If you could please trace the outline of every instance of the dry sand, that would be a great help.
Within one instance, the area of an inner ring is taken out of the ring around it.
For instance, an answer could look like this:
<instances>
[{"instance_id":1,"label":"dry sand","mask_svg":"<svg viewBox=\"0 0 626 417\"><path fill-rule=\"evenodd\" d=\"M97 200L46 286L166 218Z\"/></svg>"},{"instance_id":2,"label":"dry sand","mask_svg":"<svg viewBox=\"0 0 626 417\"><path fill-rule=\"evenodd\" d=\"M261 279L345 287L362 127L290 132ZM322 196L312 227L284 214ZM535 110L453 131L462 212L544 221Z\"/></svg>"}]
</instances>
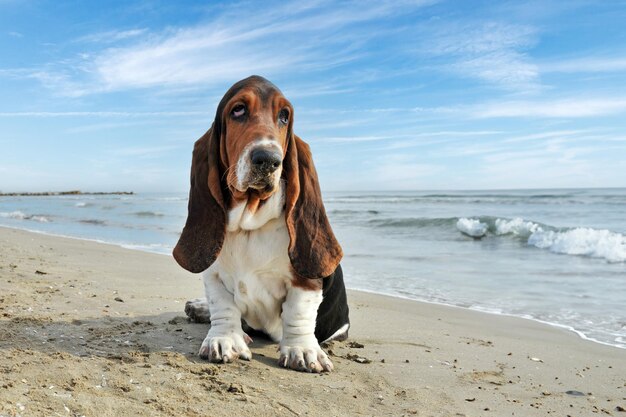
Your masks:
<instances>
[{"instance_id":1,"label":"dry sand","mask_svg":"<svg viewBox=\"0 0 626 417\"><path fill-rule=\"evenodd\" d=\"M582 340L571 332L526 320L351 291L349 295L352 323L350 340L328 346L336 369L331 374L304 374L277 367L276 344L256 338L252 346L253 361L215 366L199 359L196 354L208 325L187 322L183 312L185 300L202 295L201 278L181 270L170 257L123 249L115 246L0 228L0 416L265 416L415 415L420 416L559 416L626 415L626 373L626 351Z\"/></svg>"}]
</instances>

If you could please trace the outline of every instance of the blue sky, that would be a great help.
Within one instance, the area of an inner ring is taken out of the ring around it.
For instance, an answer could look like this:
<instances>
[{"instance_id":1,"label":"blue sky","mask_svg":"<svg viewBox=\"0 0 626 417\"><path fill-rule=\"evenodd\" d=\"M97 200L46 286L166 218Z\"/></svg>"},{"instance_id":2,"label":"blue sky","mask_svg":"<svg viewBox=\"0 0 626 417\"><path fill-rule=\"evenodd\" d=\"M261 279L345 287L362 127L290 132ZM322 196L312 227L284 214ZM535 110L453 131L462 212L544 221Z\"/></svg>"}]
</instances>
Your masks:
<instances>
[{"instance_id":1,"label":"blue sky","mask_svg":"<svg viewBox=\"0 0 626 417\"><path fill-rule=\"evenodd\" d=\"M210 127L219 98L233 82L252 74L264 75L280 87L295 106L295 131L312 146L322 186L327 190L486 189L626 186L626 1L436 1L272 2L68 1L0 0L0 191L75 190L187 191L192 143Z\"/></svg>"}]
</instances>

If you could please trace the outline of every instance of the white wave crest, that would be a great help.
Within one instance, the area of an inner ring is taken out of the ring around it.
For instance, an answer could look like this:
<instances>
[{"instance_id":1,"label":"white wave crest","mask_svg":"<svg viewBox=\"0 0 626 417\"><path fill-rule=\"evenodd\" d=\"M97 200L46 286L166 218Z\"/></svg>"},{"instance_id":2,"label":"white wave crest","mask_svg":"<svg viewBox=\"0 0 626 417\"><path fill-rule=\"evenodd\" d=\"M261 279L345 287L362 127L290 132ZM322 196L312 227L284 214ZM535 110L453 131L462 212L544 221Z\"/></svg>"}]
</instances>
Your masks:
<instances>
[{"instance_id":1,"label":"white wave crest","mask_svg":"<svg viewBox=\"0 0 626 417\"><path fill-rule=\"evenodd\" d=\"M559 232L538 230L531 235L528 240L528 244L543 249L547 249L555 253L575 255L583 255L592 257L603 258L611 262L622 262L626 261L626 236L606 230L597 230L589 228L576 228L571 230Z\"/></svg>"},{"instance_id":2,"label":"white wave crest","mask_svg":"<svg viewBox=\"0 0 626 417\"><path fill-rule=\"evenodd\" d=\"M496 219L495 224L495 235L501 235L512 234L518 236L525 237L530 237L533 233L543 231L542 227L535 223L528 221L526 221L521 218L515 218L511 220L503 219Z\"/></svg>"},{"instance_id":3,"label":"white wave crest","mask_svg":"<svg viewBox=\"0 0 626 417\"><path fill-rule=\"evenodd\" d=\"M476 219L460 218L456 224L457 229L462 233L468 236L478 238L482 237L486 234L488 229L488 225L477 220Z\"/></svg>"},{"instance_id":4,"label":"white wave crest","mask_svg":"<svg viewBox=\"0 0 626 417\"><path fill-rule=\"evenodd\" d=\"M45 223L49 222L49 219L44 216L31 216L27 218L29 219L27 220L31 220L40 222Z\"/></svg>"},{"instance_id":5,"label":"white wave crest","mask_svg":"<svg viewBox=\"0 0 626 417\"><path fill-rule=\"evenodd\" d=\"M7 218L22 220L26 219L28 216L24 213L20 211L14 211L12 212L0 212L0 217Z\"/></svg>"},{"instance_id":6,"label":"white wave crest","mask_svg":"<svg viewBox=\"0 0 626 417\"><path fill-rule=\"evenodd\" d=\"M14 211L12 212L0 212L0 217L13 219L20 220L29 220L47 223L49 220L46 216L32 215L28 215L20 211Z\"/></svg>"},{"instance_id":7,"label":"white wave crest","mask_svg":"<svg viewBox=\"0 0 626 417\"><path fill-rule=\"evenodd\" d=\"M457 229L462 233L472 237L481 238L490 232L497 236L508 235L524 239L529 246L548 250L554 253L602 258L610 262L626 262L626 236L607 230L600 230L589 228L557 229L520 218L506 219L499 218L492 220L460 218L456 224Z\"/></svg>"}]
</instances>

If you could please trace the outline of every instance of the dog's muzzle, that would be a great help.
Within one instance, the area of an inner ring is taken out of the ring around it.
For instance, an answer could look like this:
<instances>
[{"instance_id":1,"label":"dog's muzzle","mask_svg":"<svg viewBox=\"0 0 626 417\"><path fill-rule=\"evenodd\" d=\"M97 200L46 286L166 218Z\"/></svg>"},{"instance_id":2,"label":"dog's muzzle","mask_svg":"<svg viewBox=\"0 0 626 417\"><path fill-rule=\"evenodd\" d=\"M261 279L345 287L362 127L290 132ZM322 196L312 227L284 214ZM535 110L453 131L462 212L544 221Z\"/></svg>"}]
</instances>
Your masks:
<instances>
[{"instance_id":1,"label":"dog's muzzle","mask_svg":"<svg viewBox=\"0 0 626 417\"><path fill-rule=\"evenodd\" d=\"M277 170L281 166L282 162L282 155L275 151L269 150L265 148L258 148L251 151L251 156L252 170L258 174L267 175L271 174Z\"/></svg>"},{"instance_id":2,"label":"dog's muzzle","mask_svg":"<svg viewBox=\"0 0 626 417\"><path fill-rule=\"evenodd\" d=\"M268 192L273 190L277 184L277 176L282 164L282 154L276 150L264 146L260 146L253 149L250 153L250 160L249 164L250 168L248 179L249 187L259 190L263 190Z\"/></svg>"}]
</instances>

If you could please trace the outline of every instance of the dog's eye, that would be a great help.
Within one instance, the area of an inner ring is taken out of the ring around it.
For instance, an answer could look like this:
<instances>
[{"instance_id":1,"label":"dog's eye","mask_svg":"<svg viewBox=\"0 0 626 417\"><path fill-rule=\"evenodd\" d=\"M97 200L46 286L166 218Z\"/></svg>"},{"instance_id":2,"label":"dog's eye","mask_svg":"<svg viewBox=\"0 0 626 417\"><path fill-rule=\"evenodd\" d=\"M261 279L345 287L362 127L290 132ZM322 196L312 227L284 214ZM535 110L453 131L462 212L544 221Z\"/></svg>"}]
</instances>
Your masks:
<instances>
[{"instance_id":1,"label":"dog's eye","mask_svg":"<svg viewBox=\"0 0 626 417\"><path fill-rule=\"evenodd\" d=\"M245 105L241 104L238 104L234 106L231 111L231 116L235 118L238 118L242 116L246 113L246 109Z\"/></svg>"},{"instance_id":2,"label":"dog's eye","mask_svg":"<svg viewBox=\"0 0 626 417\"><path fill-rule=\"evenodd\" d=\"M282 109L279 114L279 120L281 123L286 125L288 123L289 119L289 110L287 109Z\"/></svg>"}]
</instances>

